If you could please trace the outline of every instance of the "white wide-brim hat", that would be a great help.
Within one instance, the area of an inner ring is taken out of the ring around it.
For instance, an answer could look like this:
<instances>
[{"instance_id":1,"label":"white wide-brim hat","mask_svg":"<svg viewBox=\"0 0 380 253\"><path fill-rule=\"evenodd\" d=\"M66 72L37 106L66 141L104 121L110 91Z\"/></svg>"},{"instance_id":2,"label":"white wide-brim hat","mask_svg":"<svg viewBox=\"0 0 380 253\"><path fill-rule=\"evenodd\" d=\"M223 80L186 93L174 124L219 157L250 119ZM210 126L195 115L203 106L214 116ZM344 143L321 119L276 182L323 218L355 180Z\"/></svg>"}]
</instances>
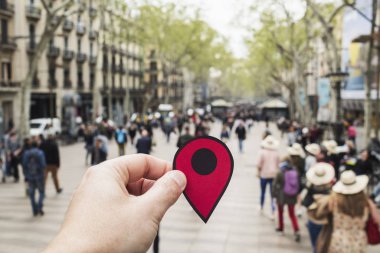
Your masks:
<instances>
[{"instance_id":1,"label":"white wide-brim hat","mask_svg":"<svg viewBox=\"0 0 380 253\"><path fill-rule=\"evenodd\" d=\"M331 183L335 176L335 171L333 166L327 163L317 163L317 164L313 166L307 171L306 176L307 180L311 183L316 186L324 185L330 183Z\"/></svg>"},{"instance_id":2,"label":"white wide-brim hat","mask_svg":"<svg viewBox=\"0 0 380 253\"><path fill-rule=\"evenodd\" d=\"M367 187L369 179L367 175L360 176L356 176L354 172L350 170L342 173L341 176L340 181L335 184L333 188L333 191L340 194L347 195L351 195L359 193L365 189Z\"/></svg>"},{"instance_id":3,"label":"white wide-brim hat","mask_svg":"<svg viewBox=\"0 0 380 253\"><path fill-rule=\"evenodd\" d=\"M328 153L333 154L337 154L338 152L337 147L338 149L338 145L336 141L334 140L327 140L329 141L324 141L322 144L327 150Z\"/></svg>"},{"instance_id":4,"label":"white wide-brim hat","mask_svg":"<svg viewBox=\"0 0 380 253\"><path fill-rule=\"evenodd\" d=\"M261 146L262 148L267 149L273 150L277 150L279 146L279 141L278 141L271 135L268 136L262 141Z\"/></svg>"},{"instance_id":5,"label":"white wide-brim hat","mask_svg":"<svg viewBox=\"0 0 380 253\"><path fill-rule=\"evenodd\" d=\"M306 151L315 156L319 154L320 154L321 150L320 146L318 144L312 143L314 144L310 144L305 147Z\"/></svg>"},{"instance_id":6,"label":"white wide-brim hat","mask_svg":"<svg viewBox=\"0 0 380 253\"><path fill-rule=\"evenodd\" d=\"M303 158L305 157L305 153L302 147L299 143L294 143L292 146L287 149L287 150L289 154L289 155L294 156L299 156Z\"/></svg>"}]
</instances>

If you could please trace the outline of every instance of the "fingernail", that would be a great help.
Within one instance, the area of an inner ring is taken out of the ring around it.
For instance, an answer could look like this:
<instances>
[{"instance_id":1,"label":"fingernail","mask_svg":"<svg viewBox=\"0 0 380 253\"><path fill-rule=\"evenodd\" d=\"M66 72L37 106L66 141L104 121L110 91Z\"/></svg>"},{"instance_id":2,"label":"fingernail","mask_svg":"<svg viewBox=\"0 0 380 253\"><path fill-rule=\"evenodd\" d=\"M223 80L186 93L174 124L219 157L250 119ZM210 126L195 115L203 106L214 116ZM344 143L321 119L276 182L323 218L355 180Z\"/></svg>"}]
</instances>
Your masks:
<instances>
[{"instance_id":1,"label":"fingernail","mask_svg":"<svg viewBox=\"0 0 380 253\"><path fill-rule=\"evenodd\" d=\"M177 170L169 172L169 176L177 183L181 190L182 192L185 189L186 185L187 182L186 177L183 173Z\"/></svg>"}]
</instances>

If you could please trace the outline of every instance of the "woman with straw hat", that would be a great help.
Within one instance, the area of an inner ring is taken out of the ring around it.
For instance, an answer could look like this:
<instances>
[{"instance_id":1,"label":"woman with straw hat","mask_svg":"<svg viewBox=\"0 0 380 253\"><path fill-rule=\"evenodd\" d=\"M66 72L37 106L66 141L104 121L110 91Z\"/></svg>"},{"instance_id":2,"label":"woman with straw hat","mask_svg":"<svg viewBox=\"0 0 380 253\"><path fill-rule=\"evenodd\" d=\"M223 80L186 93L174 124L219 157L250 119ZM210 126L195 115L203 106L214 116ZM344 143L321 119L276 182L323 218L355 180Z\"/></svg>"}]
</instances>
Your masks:
<instances>
[{"instance_id":1,"label":"woman with straw hat","mask_svg":"<svg viewBox=\"0 0 380 253\"><path fill-rule=\"evenodd\" d=\"M261 196L260 201L261 211L263 211L265 198L265 194L268 183L270 187L271 198L271 202L272 215L273 217L275 209L272 196L272 188L273 180L276 176L278 171L278 166L280 161L278 149L279 143L274 137L270 135L263 140L261 144L262 149L259 154L257 165L258 171L258 175L260 179L261 191Z\"/></svg>"},{"instance_id":2,"label":"woman with straw hat","mask_svg":"<svg viewBox=\"0 0 380 253\"><path fill-rule=\"evenodd\" d=\"M329 164L325 163L318 163L310 168L306 175L307 181L307 191L305 196L301 204L307 208L309 208L314 202L314 197L319 195L327 195L330 193L335 174L334 168ZM322 225L313 222L312 220L308 219L307 226L309 233L313 250L313 252L316 252L316 243L320 232L322 228Z\"/></svg>"},{"instance_id":3,"label":"woman with straw hat","mask_svg":"<svg viewBox=\"0 0 380 253\"><path fill-rule=\"evenodd\" d=\"M341 159L338 153L338 145L336 141L334 140L327 140L329 141L325 141L321 144L326 148L327 152L327 156L326 159L328 163L330 163L334 168L336 177L339 181L340 176L340 172L339 170L341 163Z\"/></svg>"},{"instance_id":4,"label":"woman with straw hat","mask_svg":"<svg viewBox=\"0 0 380 253\"><path fill-rule=\"evenodd\" d=\"M318 238L317 245L317 252L322 253L337 253L341 252L350 253L363 253L367 252L367 244L366 225L370 214L376 224L380 225L380 216L373 202L370 200L365 192L368 182L368 176L356 176L353 171L346 171L342 173L340 181L333 186L333 193L329 197L320 199L317 203L312 205L309 209L309 214L312 219L319 222L323 221L325 224Z\"/></svg>"},{"instance_id":5,"label":"woman with straw hat","mask_svg":"<svg viewBox=\"0 0 380 253\"><path fill-rule=\"evenodd\" d=\"M305 159L305 167L304 171L306 172L313 166L317 163L317 156L321 153L321 149L319 145L314 143L306 146L305 149L307 151L307 155Z\"/></svg>"}]
</instances>

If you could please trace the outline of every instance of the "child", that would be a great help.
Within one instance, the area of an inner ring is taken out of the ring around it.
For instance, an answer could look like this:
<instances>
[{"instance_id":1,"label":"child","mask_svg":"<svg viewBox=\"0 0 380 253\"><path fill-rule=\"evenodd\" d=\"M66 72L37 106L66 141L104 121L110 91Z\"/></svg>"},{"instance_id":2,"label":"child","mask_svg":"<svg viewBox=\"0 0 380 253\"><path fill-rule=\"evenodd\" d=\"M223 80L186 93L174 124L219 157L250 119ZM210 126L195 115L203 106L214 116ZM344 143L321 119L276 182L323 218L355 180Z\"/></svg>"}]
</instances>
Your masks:
<instances>
[{"instance_id":1,"label":"child","mask_svg":"<svg viewBox=\"0 0 380 253\"><path fill-rule=\"evenodd\" d=\"M298 174L296 170L293 166L289 157L286 157L281 160L283 161L280 165L280 171L277 175L274 181L273 186L273 197L276 199L278 207L278 213L279 225L276 231L283 232L284 230L283 213L284 205L288 205L288 211L294 231L295 241L300 243L300 237L299 228L296 215L295 214L295 205L297 201L297 197L299 190L299 181Z\"/></svg>"}]
</instances>

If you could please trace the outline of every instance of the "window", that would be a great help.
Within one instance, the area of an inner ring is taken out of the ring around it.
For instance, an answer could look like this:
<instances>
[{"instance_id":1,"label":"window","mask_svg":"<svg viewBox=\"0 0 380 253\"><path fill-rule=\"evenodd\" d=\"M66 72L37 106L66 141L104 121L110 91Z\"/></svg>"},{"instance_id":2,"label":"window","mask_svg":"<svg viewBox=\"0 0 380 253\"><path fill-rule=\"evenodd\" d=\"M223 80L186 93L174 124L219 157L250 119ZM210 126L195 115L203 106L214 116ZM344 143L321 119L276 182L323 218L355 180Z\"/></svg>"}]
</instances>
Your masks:
<instances>
[{"instance_id":1,"label":"window","mask_svg":"<svg viewBox=\"0 0 380 253\"><path fill-rule=\"evenodd\" d=\"M95 69L93 68L91 68L90 73L90 88L94 88L95 84L94 86L95 82Z\"/></svg>"},{"instance_id":2,"label":"window","mask_svg":"<svg viewBox=\"0 0 380 253\"><path fill-rule=\"evenodd\" d=\"M8 41L8 21L4 19L1 19L1 40L3 43L7 43Z\"/></svg>"},{"instance_id":3,"label":"window","mask_svg":"<svg viewBox=\"0 0 380 253\"><path fill-rule=\"evenodd\" d=\"M78 86L79 88L83 88L83 70L81 66L78 66L77 75Z\"/></svg>"},{"instance_id":4,"label":"window","mask_svg":"<svg viewBox=\"0 0 380 253\"><path fill-rule=\"evenodd\" d=\"M30 24L29 27L29 41L30 45L29 45L31 49L34 49L36 47L35 32L35 26L34 24Z\"/></svg>"},{"instance_id":5,"label":"window","mask_svg":"<svg viewBox=\"0 0 380 253\"><path fill-rule=\"evenodd\" d=\"M94 46L92 41L91 43L90 41L90 56L93 56L93 46Z\"/></svg>"},{"instance_id":6,"label":"window","mask_svg":"<svg viewBox=\"0 0 380 253\"><path fill-rule=\"evenodd\" d=\"M56 78L55 80L56 69L54 65L53 64L49 64L49 68L48 72L49 76L49 85L53 87L56 86Z\"/></svg>"},{"instance_id":7,"label":"window","mask_svg":"<svg viewBox=\"0 0 380 253\"><path fill-rule=\"evenodd\" d=\"M63 74L64 72L64 77L63 75L64 81L64 85L65 87L69 87L71 86L70 81L70 68L66 66L64 69Z\"/></svg>"},{"instance_id":8,"label":"window","mask_svg":"<svg viewBox=\"0 0 380 253\"><path fill-rule=\"evenodd\" d=\"M69 40L68 36L64 36L64 46L65 50L67 50L69 46Z\"/></svg>"},{"instance_id":9,"label":"window","mask_svg":"<svg viewBox=\"0 0 380 253\"><path fill-rule=\"evenodd\" d=\"M82 47L81 39L78 39L77 42L77 50L79 54L81 51L81 45Z\"/></svg>"},{"instance_id":10,"label":"window","mask_svg":"<svg viewBox=\"0 0 380 253\"><path fill-rule=\"evenodd\" d=\"M1 65L1 80L4 81L11 81L12 77L12 66L10 62L2 62Z\"/></svg>"}]
</instances>

